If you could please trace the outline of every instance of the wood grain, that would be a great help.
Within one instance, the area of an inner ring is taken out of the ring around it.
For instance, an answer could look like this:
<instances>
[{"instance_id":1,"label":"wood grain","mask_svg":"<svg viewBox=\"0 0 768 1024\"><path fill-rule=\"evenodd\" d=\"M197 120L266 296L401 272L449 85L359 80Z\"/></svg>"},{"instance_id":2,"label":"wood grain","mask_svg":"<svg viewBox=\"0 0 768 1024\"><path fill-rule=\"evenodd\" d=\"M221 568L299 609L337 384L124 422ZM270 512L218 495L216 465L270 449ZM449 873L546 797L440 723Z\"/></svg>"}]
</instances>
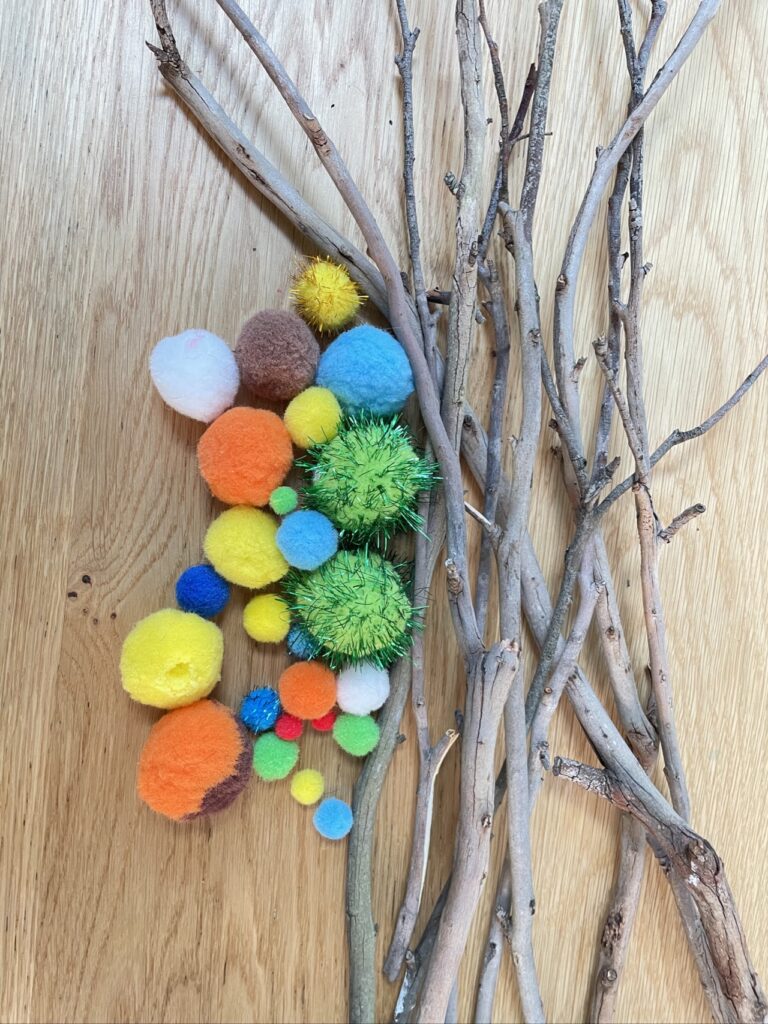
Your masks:
<instances>
[{"instance_id":1,"label":"wood grain","mask_svg":"<svg viewBox=\"0 0 768 1024\"><path fill-rule=\"evenodd\" d=\"M155 713L131 704L118 687L120 641L137 618L170 602L176 573L200 554L201 537L214 509L195 467L194 448L200 429L165 409L148 385L147 356L156 338L199 324L233 341L241 320L260 307L288 305L287 283L304 243L237 177L165 89L142 42L153 34L146 4L5 0L0 9L0 66L3 70L0 166L5 229L0 288L0 357L3 575L0 579L0 655L3 666L0 1015L5 1021L342 1021L346 1015L342 848L321 844L284 786L255 786L219 821L175 828L142 809L134 794L135 761ZM761 0L745 0L725 7L648 129L647 253L655 268L646 287L648 401L652 440L699 421L731 391L765 352L768 321L765 250L768 185L768 31ZM674 451L654 474L659 510L665 520L696 500L708 511L664 550L662 568L679 723L696 823L723 854L763 980L768 972L768 905L764 896L768 801L760 767L768 740L765 548L767 394L761 383L733 416L697 445ZM404 261L395 5L254 0L248 6L342 150ZM546 1006L553 1022L584 1018L591 962L616 854L617 817L591 797L548 778L535 813L536 948ZM626 100L613 4L566 4L536 234L545 329L549 328L555 271L598 144L609 138ZM182 51L217 97L331 222L360 241L307 144L213 3L172 3ZM441 175L459 166L461 139L452 17L438 0L413 1L412 21L423 29L416 53L418 163L428 284L449 281L452 204ZM702 1021L707 1016L665 882L651 864L619 1009L623 1021ZM382 958L402 893L409 841L403 821L413 795L416 750L409 718L381 804L374 887ZM605 525L637 672L645 666L631 500L626 498ZM537 477L532 529L548 578L555 583L562 561L567 512L546 438ZM428 682L436 730L450 724L463 687L445 610L436 599L428 633ZM250 645L239 624L240 597L224 620L227 654L220 697L233 703L253 683L273 682L285 657ZM536 6L496 3L488 10L508 71L509 95L518 96L536 44ZM603 239L594 234L579 295L578 347L585 355L605 324ZM454 757L441 774L427 897L434 898L449 868L457 775ZM325 771L333 791L348 797L356 769L325 738L311 736L301 756ZM471 1017L469 994L481 953L493 874L464 969L460 1020ZM558 716L552 749L575 757L588 754L566 709ZM473 400L487 406L491 364L490 341L480 334ZM672 3L656 52L666 55L694 5ZM504 962L496 1020L519 1019L511 970ZM593 416L598 370L591 359L584 372L587 428ZM395 990L381 981L380 1018L390 1015ZM583 665L603 687L598 661L589 649Z\"/></svg>"}]
</instances>

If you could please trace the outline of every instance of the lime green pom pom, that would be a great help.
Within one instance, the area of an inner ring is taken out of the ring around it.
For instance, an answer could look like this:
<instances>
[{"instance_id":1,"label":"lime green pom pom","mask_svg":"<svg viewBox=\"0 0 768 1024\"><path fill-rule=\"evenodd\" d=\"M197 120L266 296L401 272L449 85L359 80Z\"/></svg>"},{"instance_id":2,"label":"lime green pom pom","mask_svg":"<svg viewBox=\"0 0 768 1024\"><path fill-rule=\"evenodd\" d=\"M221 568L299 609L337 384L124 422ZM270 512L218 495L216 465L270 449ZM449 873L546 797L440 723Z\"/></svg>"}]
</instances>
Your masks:
<instances>
[{"instance_id":1,"label":"lime green pom pom","mask_svg":"<svg viewBox=\"0 0 768 1024\"><path fill-rule=\"evenodd\" d=\"M246 632L251 638L260 643L279 643L287 636L290 626L290 612L287 603L280 596L273 594L264 594L253 597L246 605L243 611L243 625Z\"/></svg>"},{"instance_id":2,"label":"lime green pom pom","mask_svg":"<svg viewBox=\"0 0 768 1024\"><path fill-rule=\"evenodd\" d=\"M324 793L324 778L319 771L312 769L303 769L295 774L292 779L290 788L291 794L297 802L305 806L311 805L317 802Z\"/></svg>"},{"instance_id":3,"label":"lime green pom pom","mask_svg":"<svg viewBox=\"0 0 768 1024\"><path fill-rule=\"evenodd\" d=\"M300 464L310 472L311 480L305 491L307 505L325 514L352 543L385 542L395 531L420 529L422 521L416 509L419 492L432 487L435 481L434 466L416 452L407 427L396 419L380 420L364 417L347 421L329 443L311 450Z\"/></svg>"},{"instance_id":4,"label":"lime green pom pom","mask_svg":"<svg viewBox=\"0 0 768 1024\"><path fill-rule=\"evenodd\" d=\"M295 510L298 505L298 494L294 489L288 486L280 486L273 491L269 500L270 507L275 514L282 516L286 515Z\"/></svg>"},{"instance_id":5,"label":"lime green pom pom","mask_svg":"<svg viewBox=\"0 0 768 1024\"><path fill-rule=\"evenodd\" d=\"M333 728L333 737L341 749L353 756L360 757L365 756L373 750L379 742L380 732L379 726L371 716L355 716L347 714L342 714L337 718Z\"/></svg>"},{"instance_id":6,"label":"lime green pom pom","mask_svg":"<svg viewBox=\"0 0 768 1024\"><path fill-rule=\"evenodd\" d=\"M320 387L310 387L291 400L284 413L284 423L295 445L301 448L308 448L314 445L322 445L336 437L342 417L342 412L338 401L330 390Z\"/></svg>"},{"instance_id":7,"label":"lime green pom pom","mask_svg":"<svg viewBox=\"0 0 768 1024\"><path fill-rule=\"evenodd\" d=\"M271 781L283 779L292 771L298 761L299 755L299 745L295 742L282 740L273 733L266 733L259 737L254 744L253 757L253 770L262 780Z\"/></svg>"}]
</instances>

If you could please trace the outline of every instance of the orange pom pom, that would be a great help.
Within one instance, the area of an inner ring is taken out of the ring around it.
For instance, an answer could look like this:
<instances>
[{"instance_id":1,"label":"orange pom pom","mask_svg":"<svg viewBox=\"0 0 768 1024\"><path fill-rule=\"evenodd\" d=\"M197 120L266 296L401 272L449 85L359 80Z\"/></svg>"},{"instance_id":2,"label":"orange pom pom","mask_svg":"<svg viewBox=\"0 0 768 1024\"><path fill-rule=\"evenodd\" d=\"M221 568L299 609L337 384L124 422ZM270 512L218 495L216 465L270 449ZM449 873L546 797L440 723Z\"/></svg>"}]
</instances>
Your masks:
<instances>
[{"instance_id":1,"label":"orange pom pom","mask_svg":"<svg viewBox=\"0 0 768 1024\"><path fill-rule=\"evenodd\" d=\"M335 674L319 662L299 662L286 669L280 678L278 686L280 701L284 711L300 719L311 720L319 718L326 714L335 705L337 688Z\"/></svg>"},{"instance_id":2,"label":"orange pom pom","mask_svg":"<svg viewBox=\"0 0 768 1024\"><path fill-rule=\"evenodd\" d=\"M219 416L204 432L198 444L198 459L201 472L213 495L227 504L261 506L266 505L273 490L281 484L292 463L292 445L290 436L279 416L267 410L244 407L236 407Z\"/></svg>"}]
</instances>

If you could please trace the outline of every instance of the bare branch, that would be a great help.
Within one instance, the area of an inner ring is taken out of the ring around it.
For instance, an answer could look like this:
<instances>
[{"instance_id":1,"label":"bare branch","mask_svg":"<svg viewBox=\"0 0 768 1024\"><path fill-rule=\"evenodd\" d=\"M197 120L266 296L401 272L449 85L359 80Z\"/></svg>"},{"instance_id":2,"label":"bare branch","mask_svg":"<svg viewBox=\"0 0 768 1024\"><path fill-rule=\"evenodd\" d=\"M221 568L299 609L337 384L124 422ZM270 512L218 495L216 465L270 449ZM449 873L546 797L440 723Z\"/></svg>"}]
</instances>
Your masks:
<instances>
[{"instance_id":1,"label":"bare branch","mask_svg":"<svg viewBox=\"0 0 768 1024\"><path fill-rule=\"evenodd\" d=\"M673 518L669 525L658 532L658 539L663 541L669 543L679 530L706 511L706 507L702 503L697 503L687 508Z\"/></svg>"}]
</instances>

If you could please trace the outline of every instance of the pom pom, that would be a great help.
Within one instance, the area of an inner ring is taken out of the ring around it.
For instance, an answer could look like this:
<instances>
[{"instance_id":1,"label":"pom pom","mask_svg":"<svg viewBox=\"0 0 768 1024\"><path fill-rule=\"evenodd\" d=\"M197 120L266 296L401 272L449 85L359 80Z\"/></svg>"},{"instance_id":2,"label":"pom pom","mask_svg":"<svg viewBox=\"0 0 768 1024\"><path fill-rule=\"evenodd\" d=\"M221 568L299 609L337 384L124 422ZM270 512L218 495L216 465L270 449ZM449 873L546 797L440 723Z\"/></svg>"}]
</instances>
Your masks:
<instances>
[{"instance_id":1,"label":"pom pom","mask_svg":"<svg viewBox=\"0 0 768 1024\"><path fill-rule=\"evenodd\" d=\"M282 740L273 733L265 733L256 740L253 750L253 770L261 778L266 781L273 781L285 778L293 769L298 761L299 755L299 747L298 743Z\"/></svg>"},{"instance_id":2,"label":"pom pom","mask_svg":"<svg viewBox=\"0 0 768 1024\"><path fill-rule=\"evenodd\" d=\"M312 720L311 725L314 730L321 733L331 732L335 723L337 717L337 713L335 709L331 709L328 713L318 718Z\"/></svg>"},{"instance_id":3,"label":"pom pom","mask_svg":"<svg viewBox=\"0 0 768 1024\"><path fill-rule=\"evenodd\" d=\"M312 570L319 567L336 553L338 546L338 535L331 521L324 515L316 511L302 509L292 513L284 519L277 532L276 538L278 547L289 565L302 570Z\"/></svg>"},{"instance_id":4,"label":"pom pom","mask_svg":"<svg viewBox=\"0 0 768 1024\"><path fill-rule=\"evenodd\" d=\"M213 495L226 504L263 506L268 502L274 489L281 484L292 464L293 451L289 435L279 416L267 410L237 407L223 414L205 431L199 441L197 451L200 470Z\"/></svg>"},{"instance_id":5,"label":"pom pom","mask_svg":"<svg viewBox=\"0 0 768 1024\"><path fill-rule=\"evenodd\" d=\"M230 588L226 581L209 565L202 564L191 566L182 573L177 581L175 590L177 603L183 611L195 613L206 618L214 617L223 610L230 598Z\"/></svg>"},{"instance_id":6,"label":"pom pom","mask_svg":"<svg viewBox=\"0 0 768 1024\"><path fill-rule=\"evenodd\" d=\"M286 669L280 678L278 686L280 698L283 707L288 713L305 720L312 720L325 714L335 705L336 695L336 680L333 672L318 662L298 662Z\"/></svg>"},{"instance_id":7,"label":"pom pom","mask_svg":"<svg viewBox=\"0 0 768 1024\"><path fill-rule=\"evenodd\" d=\"M337 701L342 711L355 716L364 716L380 708L388 698L390 690L389 672L366 661L355 665L346 667L339 674L337 681Z\"/></svg>"},{"instance_id":8,"label":"pom pom","mask_svg":"<svg viewBox=\"0 0 768 1024\"><path fill-rule=\"evenodd\" d=\"M278 643L285 639L288 633L290 625L290 615L288 606L285 600L274 594L264 594L253 597L246 605L243 611L243 625L246 632L253 640L262 643Z\"/></svg>"},{"instance_id":9,"label":"pom pom","mask_svg":"<svg viewBox=\"0 0 768 1024\"><path fill-rule=\"evenodd\" d=\"M233 404L239 387L239 373L235 358L225 341L210 332L200 329L189 329L178 335L164 338L154 347L150 357L150 375L159 393L168 405L181 414L206 423L211 422Z\"/></svg>"},{"instance_id":10,"label":"pom pom","mask_svg":"<svg viewBox=\"0 0 768 1024\"><path fill-rule=\"evenodd\" d=\"M123 687L134 700L154 707L169 709L191 704L208 695L219 680L223 657L223 636L218 626L195 614L173 609L165 609L149 615L136 624L126 637L122 648L120 667Z\"/></svg>"},{"instance_id":11,"label":"pom pom","mask_svg":"<svg viewBox=\"0 0 768 1024\"><path fill-rule=\"evenodd\" d=\"M296 620L319 646L321 655L335 669L348 662L369 661L384 668L408 650L414 621L412 607L396 566L375 552L363 551L341 551L315 571L307 574L293 572L286 579L285 587L291 599L291 609Z\"/></svg>"},{"instance_id":12,"label":"pom pom","mask_svg":"<svg viewBox=\"0 0 768 1024\"><path fill-rule=\"evenodd\" d=\"M288 486L280 486L274 490L270 496L269 505L274 513L281 516L285 515L295 510L298 505L298 494L294 489Z\"/></svg>"},{"instance_id":13,"label":"pom pom","mask_svg":"<svg viewBox=\"0 0 768 1024\"><path fill-rule=\"evenodd\" d=\"M295 397L286 408L284 415L284 423L295 445L301 448L308 448L313 445L321 445L333 439L337 434L342 415L340 406L334 394L326 388L310 387Z\"/></svg>"},{"instance_id":14,"label":"pom pom","mask_svg":"<svg viewBox=\"0 0 768 1024\"><path fill-rule=\"evenodd\" d=\"M254 733L265 732L275 724L281 712L280 700L276 691L267 687L253 689L241 701L239 712L239 717L243 724Z\"/></svg>"},{"instance_id":15,"label":"pom pom","mask_svg":"<svg viewBox=\"0 0 768 1024\"><path fill-rule=\"evenodd\" d=\"M315 383L332 391L346 412L352 414L366 412L379 416L388 416L400 411L415 387L408 358L396 339L379 329L366 324L345 332L332 342L320 358Z\"/></svg>"},{"instance_id":16,"label":"pom pom","mask_svg":"<svg viewBox=\"0 0 768 1024\"><path fill-rule=\"evenodd\" d=\"M309 471L311 482L305 490L306 504L329 517L352 543L386 542L395 531L421 529L422 521L416 510L418 492L431 488L435 481L435 468L414 450L408 429L396 420L382 421L364 418L347 422L331 442L309 453L300 465Z\"/></svg>"},{"instance_id":17,"label":"pom pom","mask_svg":"<svg viewBox=\"0 0 768 1024\"><path fill-rule=\"evenodd\" d=\"M235 349L235 356L243 384L257 397L274 400L289 400L312 384L319 359L319 346L313 334L299 316L289 311L265 310L250 318L242 327Z\"/></svg>"},{"instance_id":18,"label":"pom pom","mask_svg":"<svg viewBox=\"0 0 768 1024\"><path fill-rule=\"evenodd\" d=\"M295 657L305 661L309 661L316 657L319 650L319 646L306 632L301 626L295 624L290 627L287 639L287 646L290 653Z\"/></svg>"},{"instance_id":19,"label":"pom pom","mask_svg":"<svg viewBox=\"0 0 768 1024\"><path fill-rule=\"evenodd\" d=\"M317 257L309 261L296 280L291 292L301 317L322 332L339 330L352 320L366 297L361 295L345 268L327 258Z\"/></svg>"},{"instance_id":20,"label":"pom pom","mask_svg":"<svg viewBox=\"0 0 768 1024\"><path fill-rule=\"evenodd\" d=\"M287 740L295 740L299 739L303 731L303 722L298 718L290 714L283 712L278 718L275 724L275 733L280 739Z\"/></svg>"},{"instance_id":21,"label":"pom pom","mask_svg":"<svg viewBox=\"0 0 768 1024\"><path fill-rule=\"evenodd\" d=\"M247 507L238 507L224 511L209 525L204 542L204 553L218 573L230 582L256 590L282 579L289 567L276 544L277 520L267 512Z\"/></svg>"},{"instance_id":22,"label":"pom pom","mask_svg":"<svg viewBox=\"0 0 768 1024\"><path fill-rule=\"evenodd\" d=\"M313 815L313 824L320 835L329 840L339 840L344 838L351 830L353 823L353 814L349 805L338 798L330 797L323 800Z\"/></svg>"},{"instance_id":23,"label":"pom pom","mask_svg":"<svg viewBox=\"0 0 768 1024\"><path fill-rule=\"evenodd\" d=\"M250 778L251 762L251 747L247 734L228 708L212 700L203 700L165 714L152 728L140 756L137 788L140 797L152 810L176 821L186 821L222 810L229 806L244 788Z\"/></svg>"},{"instance_id":24,"label":"pom pom","mask_svg":"<svg viewBox=\"0 0 768 1024\"><path fill-rule=\"evenodd\" d=\"M348 714L340 714L333 727L333 737L341 749L353 756L360 757L364 756L371 752L378 744L380 735L380 728L374 719L368 715L364 716L359 716Z\"/></svg>"},{"instance_id":25,"label":"pom pom","mask_svg":"<svg viewBox=\"0 0 768 1024\"><path fill-rule=\"evenodd\" d=\"M312 805L320 799L324 791L324 779L321 773L313 769L303 769L296 773L291 780L290 789L291 794L297 802L305 806Z\"/></svg>"}]
</instances>

